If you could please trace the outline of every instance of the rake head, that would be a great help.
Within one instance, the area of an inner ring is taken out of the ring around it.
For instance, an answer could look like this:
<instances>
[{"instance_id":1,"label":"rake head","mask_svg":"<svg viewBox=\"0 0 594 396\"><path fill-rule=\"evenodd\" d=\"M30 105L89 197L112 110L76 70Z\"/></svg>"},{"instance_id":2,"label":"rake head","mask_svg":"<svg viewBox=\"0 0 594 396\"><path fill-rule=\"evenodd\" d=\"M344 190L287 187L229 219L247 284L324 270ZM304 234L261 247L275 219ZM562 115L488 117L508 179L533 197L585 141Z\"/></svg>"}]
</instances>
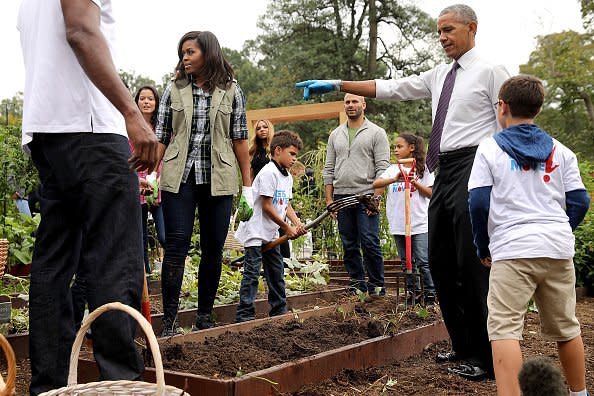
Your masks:
<instances>
[{"instance_id":1,"label":"rake head","mask_svg":"<svg viewBox=\"0 0 594 396\"><path fill-rule=\"evenodd\" d=\"M371 198L373 194L361 194L342 198L334 201L326 208L328 212L332 212L336 213L340 210L350 206L353 206L359 203L363 203L367 209L372 210L370 205L373 205L375 201ZM375 211L377 214L377 203L375 203Z\"/></svg>"}]
</instances>

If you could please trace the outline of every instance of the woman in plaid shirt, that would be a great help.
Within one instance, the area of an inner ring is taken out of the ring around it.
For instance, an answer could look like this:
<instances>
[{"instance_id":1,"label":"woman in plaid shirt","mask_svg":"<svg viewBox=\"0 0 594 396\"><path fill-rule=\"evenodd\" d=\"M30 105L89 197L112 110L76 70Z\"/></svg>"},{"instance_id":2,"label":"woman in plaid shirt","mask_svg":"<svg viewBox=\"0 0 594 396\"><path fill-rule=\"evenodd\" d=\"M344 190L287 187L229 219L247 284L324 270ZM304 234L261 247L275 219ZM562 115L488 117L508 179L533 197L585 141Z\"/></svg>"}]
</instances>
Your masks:
<instances>
[{"instance_id":1,"label":"woman in plaid shirt","mask_svg":"<svg viewBox=\"0 0 594 396\"><path fill-rule=\"evenodd\" d=\"M238 190L237 167L238 163L244 187L242 193L245 200L252 204L247 122L245 112L246 102L242 91L234 79L233 70L224 57L217 39L210 31L194 31L184 34L178 45L179 62L176 69L176 77L166 88L160 103L156 133L159 140L159 153L164 162L161 180L162 200L166 233L166 246L162 270L163 330L162 336L170 336L179 332L176 319L185 260L189 249L197 207L200 227L201 260L199 269L198 292L198 312L194 329L202 329L214 326L211 315L220 278L223 246L230 220L233 195Z\"/></svg>"}]
</instances>

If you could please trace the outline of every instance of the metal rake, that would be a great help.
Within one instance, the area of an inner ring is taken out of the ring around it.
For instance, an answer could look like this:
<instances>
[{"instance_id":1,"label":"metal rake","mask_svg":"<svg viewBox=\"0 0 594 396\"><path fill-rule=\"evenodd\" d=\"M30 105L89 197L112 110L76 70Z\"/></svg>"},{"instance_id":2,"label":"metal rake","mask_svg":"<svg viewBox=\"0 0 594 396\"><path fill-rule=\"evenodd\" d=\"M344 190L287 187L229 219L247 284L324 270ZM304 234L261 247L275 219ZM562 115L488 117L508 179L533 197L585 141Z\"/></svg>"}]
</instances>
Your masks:
<instances>
[{"instance_id":1,"label":"metal rake","mask_svg":"<svg viewBox=\"0 0 594 396\"><path fill-rule=\"evenodd\" d=\"M304 227L307 230L317 227L326 217L343 209L361 203L367 205L370 201L372 194L359 194L336 200L327 206L324 212L313 220L307 223ZM283 243L290 238L286 235L285 235L272 241L262 247L262 252L265 252Z\"/></svg>"}]
</instances>

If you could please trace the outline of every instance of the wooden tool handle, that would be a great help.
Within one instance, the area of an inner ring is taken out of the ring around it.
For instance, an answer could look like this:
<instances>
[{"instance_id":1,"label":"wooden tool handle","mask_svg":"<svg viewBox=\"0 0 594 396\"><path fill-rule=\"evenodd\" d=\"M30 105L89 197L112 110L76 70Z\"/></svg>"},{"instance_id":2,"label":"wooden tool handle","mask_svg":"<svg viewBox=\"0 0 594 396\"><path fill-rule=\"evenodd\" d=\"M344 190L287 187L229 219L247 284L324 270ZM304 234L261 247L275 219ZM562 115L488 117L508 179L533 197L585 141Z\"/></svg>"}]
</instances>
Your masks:
<instances>
[{"instance_id":1,"label":"wooden tool handle","mask_svg":"<svg viewBox=\"0 0 594 396\"><path fill-rule=\"evenodd\" d=\"M289 240L289 238L286 234L268 243L262 247L262 252L265 252L272 249L281 244Z\"/></svg>"},{"instance_id":2,"label":"wooden tool handle","mask_svg":"<svg viewBox=\"0 0 594 396\"><path fill-rule=\"evenodd\" d=\"M15 355L13 350L11 346L3 335L0 335L0 346L4 352L6 359L8 368L7 371L7 377L6 384L0 375L0 396L9 396L14 395L15 391L16 383L16 364Z\"/></svg>"}]
</instances>

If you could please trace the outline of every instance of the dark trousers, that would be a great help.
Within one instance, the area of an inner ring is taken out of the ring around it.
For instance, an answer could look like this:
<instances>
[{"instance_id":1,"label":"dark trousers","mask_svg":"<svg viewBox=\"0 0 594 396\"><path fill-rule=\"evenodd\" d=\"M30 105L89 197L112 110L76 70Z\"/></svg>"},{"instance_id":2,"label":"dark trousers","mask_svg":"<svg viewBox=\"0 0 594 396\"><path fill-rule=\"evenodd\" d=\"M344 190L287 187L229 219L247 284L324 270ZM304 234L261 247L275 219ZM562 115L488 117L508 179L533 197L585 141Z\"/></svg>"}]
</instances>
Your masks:
<instances>
[{"instance_id":1,"label":"dark trousers","mask_svg":"<svg viewBox=\"0 0 594 396\"><path fill-rule=\"evenodd\" d=\"M150 212L152 215L157 235L157 239L161 246L165 247L165 232L162 208L161 205L155 206L150 206L147 204L141 204L142 214L143 245L145 269L147 274L151 274L151 267L148 252L148 213Z\"/></svg>"},{"instance_id":2,"label":"dark trousers","mask_svg":"<svg viewBox=\"0 0 594 396\"><path fill-rule=\"evenodd\" d=\"M429 206L429 262L443 317L451 339L454 351L471 362L479 365L492 372L492 356L487 331L487 303L489 270L482 265L476 254L473 238L468 206L468 195L467 188L476 148L467 148L439 155L439 170L433 188L433 193Z\"/></svg>"},{"instance_id":3,"label":"dark trousers","mask_svg":"<svg viewBox=\"0 0 594 396\"><path fill-rule=\"evenodd\" d=\"M376 287L380 289L379 293L384 295L384 263L379 238L379 214L368 216L364 205L359 204L340 210L337 215L339 231L344 251L344 266L350 277L350 288L353 290L357 289L363 292L376 293ZM335 195L333 199L338 200L348 195ZM367 284L365 280L365 269L368 277Z\"/></svg>"},{"instance_id":4,"label":"dark trousers","mask_svg":"<svg viewBox=\"0 0 594 396\"><path fill-rule=\"evenodd\" d=\"M66 385L70 353L75 333L70 283L75 273L84 273L85 291L90 311L108 302L119 301L139 310L142 290L142 262L140 209L138 203L138 179L128 167L127 158L131 155L126 137L112 134L70 133L66 134L36 134L29 147L42 184L41 197L41 222L38 230L32 264L29 307L31 380L30 391L33 395ZM139 380L143 369L143 364L134 344L136 324L132 318L122 312L109 312L99 317L92 326L95 358L99 366L101 379L118 379Z\"/></svg>"},{"instance_id":5,"label":"dark trousers","mask_svg":"<svg viewBox=\"0 0 594 396\"><path fill-rule=\"evenodd\" d=\"M261 246L255 247L246 247L243 268L243 275L240 290L240 300L236 314L236 321L241 322L255 319L255 307L254 303L258 289L260 274L260 270L263 266L264 274L268 288L268 301L271 308L269 312L270 317L283 314L287 312L283 258L280 252L279 246L262 253Z\"/></svg>"},{"instance_id":6,"label":"dark trousers","mask_svg":"<svg viewBox=\"0 0 594 396\"><path fill-rule=\"evenodd\" d=\"M163 320L171 323L176 319L179 303L179 296L183 278L185 259L189 249L194 225L195 213L197 206L200 226L200 241L201 257L198 276L198 315L211 315L221 274L223 245L228 231L232 205L232 195L212 197L210 184L195 185L194 171L191 171L187 183L182 183L178 193L162 191L162 203L166 234L166 243L165 254L162 267L162 278Z\"/></svg>"}]
</instances>

